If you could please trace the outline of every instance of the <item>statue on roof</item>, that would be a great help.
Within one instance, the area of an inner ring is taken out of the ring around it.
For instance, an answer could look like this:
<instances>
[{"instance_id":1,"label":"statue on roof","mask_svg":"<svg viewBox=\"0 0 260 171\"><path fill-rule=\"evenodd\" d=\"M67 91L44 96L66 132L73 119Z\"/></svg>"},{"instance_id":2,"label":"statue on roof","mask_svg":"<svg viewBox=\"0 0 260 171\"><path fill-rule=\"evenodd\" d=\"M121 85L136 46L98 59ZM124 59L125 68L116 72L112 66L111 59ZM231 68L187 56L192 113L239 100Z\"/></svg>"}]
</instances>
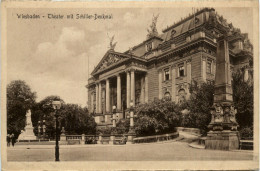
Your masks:
<instances>
[{"instance_id":1,"label":"statue on roof","mask_svg":"<svg viewBox=\"0 0 260 171\"><path fill-rule=\"evenodd\" d=\"M159 14L155 16L153 14L152 22L150 26L150 29L147 29L148 32L147 37L148 39L154 36L158 36L158 32L156 27L158 16L159 18Z\"/></svg>"},{"instance_id":2,"label":"statue on roof","mask_svg":"<svg viewBox=\"0 0 260 171\"><path fill-rule=\"evenodd\" d=\"M118 42L113 43L114 39L114 35L110 38L108 34L107 35L110 40L110 44L109 48L110 50L114 50L117 43Z\"/></svg>"}]
</instances>

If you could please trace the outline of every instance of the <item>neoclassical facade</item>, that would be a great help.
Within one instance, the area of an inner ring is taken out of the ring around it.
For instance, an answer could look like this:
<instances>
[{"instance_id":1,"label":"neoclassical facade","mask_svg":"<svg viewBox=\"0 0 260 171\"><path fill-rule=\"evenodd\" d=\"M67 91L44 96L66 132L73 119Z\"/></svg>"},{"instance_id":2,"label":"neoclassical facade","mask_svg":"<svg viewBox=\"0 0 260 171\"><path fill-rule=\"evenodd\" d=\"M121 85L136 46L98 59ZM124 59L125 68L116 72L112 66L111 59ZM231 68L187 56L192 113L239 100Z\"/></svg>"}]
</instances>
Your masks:
<instances>
[{"instance_id":1,"label":"neoclassical facade","mask_svg":"<svg viewBox=\"0 0 260 171\"><path fill-rule=\"evenodd\" d=\"M216 61L217 37L223 34L231 35L229 41L230 64L229 68L231 77L232 72L240 68L244 68L245 80L249 77L248 73L250 61L253 57L252 52L253 47L248 38L247 34L241 33L240 29L233 27L232 23L229 23L212 8L204 8L163 30L161 35L157 32L156 23L158 16L154 17L153 21L148 32L146 40L127 51L122 53L114 50L115 45L111 44L111 49L107 51L102 59L91 74L92 76L88 81L88 106L90 113L94 114L95 120L99 127L106 127L111 125L112 106L116 106L117 112L117 119L125 118L131 102L135 105L142 103L147 103L157 99L167 98L177 103L185 99L189 99L189 86L194 79L199 83L215 80Z\"/></svg>"}]
</instances>

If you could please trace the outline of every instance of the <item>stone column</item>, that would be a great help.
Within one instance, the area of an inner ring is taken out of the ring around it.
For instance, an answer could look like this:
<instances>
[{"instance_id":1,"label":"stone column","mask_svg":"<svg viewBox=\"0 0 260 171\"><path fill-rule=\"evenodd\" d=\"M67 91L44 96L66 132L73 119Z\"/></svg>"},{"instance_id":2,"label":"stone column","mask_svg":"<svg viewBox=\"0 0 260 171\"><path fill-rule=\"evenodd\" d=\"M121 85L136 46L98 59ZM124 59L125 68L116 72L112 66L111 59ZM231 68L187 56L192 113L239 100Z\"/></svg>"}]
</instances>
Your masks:
<instances>
[{"instance_id":1,"label":"stone column","mask_svg":"<svg viewBox=\"0 0 260 171\"><path fill-rule=\"evenodd\" d=\"M172 101L176 102L176 79L175 81L176 77L176 65L173 65L172 68Z\"/></svg>"},{"instance_id":2,"label":"stone column","mask_svg":"<svg viewBox=\"0 0 260 171\"><path fill-rule=\"evenodd\" d=\"M201 70L202 74L202 81L206 82L206 57L204 56L202 56L202 72Z\"/></svg>"},{"instance_id":3,"label":"stone column","mask_svg":"<svg viewBox=\"0 0 260 171\"><path fill-rule=\"evenodd\" d=\"M110 84L109 79L106 79L106 112L109 113L110 113Z\"/></svg>"},{"instance_id":4,"label":"stone column","mask_svg":"<svg viewBox=\"0 0 260 171\"><path fill-rule=\"evenodd\" d=\"M205 142L205 149L232 150L239 148L239 133L237 130L238 125L236 121L236 117L235 116L237 112L234 107L232 93L232 88L230 78L231 80L230 73L230 63L228 43L228 39L225 35L218 38L217 45L216 70L214 98L214 104L210 109L211 117L211 121L208 127L210 130L207 134L207 138Z\"/></svg>"},{"instance_id":5,"label":"stone column","mask_svg":"<svg viewBox=\"0 0 260 171\"><path fill-rule=\"evenodd\" d=\"M246 68L245 67L244 74L244 81L248 81L248 70L250 69Z\"/></svg>"},{"instance_id":6,"label":"stone column","mask_svg":"<svg viewBox=\"0 0 260 171\"><path fill-rule=\"evenodd\" d=\"M102 91L101 82L99 82L99 89L98 87L99 91L98 89L99 95L98 101L99 105L99 113L103 112L102 111Z\"/></svg>"},{"instance_id":7,"label":"stone column","mask_svg":"<svg viewBox=\"0 0 260 171\"><path fill-rule=\"evenodd\" d=\"M130 78L130 74L127 70L126 75L127 78L126 81L127 90L126 91L127 97L126 101L127 99L127 108L130 108L130 100L131 100L130 96L131 92L130 88L131 82Z\"/></svg>"},{"instance_id":8,"label":"stone column","mask_svg":"<svg viewBox=\"0 0 260 171\"><path fill-rule=\"evenodd\" d=\"M186 61L187 67L187 82L189 86L191 83L191 59L189 59ZM187 92L187 98L189 99L190 98L190 94L189 87L188 85Z\"/></svg>"},{"instance_id":9,"label":"stone column","mask_svg":"<svg viewBox=\"0 0 260 171\"><path fill-rule=\"evenodd\" d=\"M141 90L140 99L140 103L143 104L144 102L144 77L142 77L141 80Z\"/></svg>"},{"instance_id":10,"label":"stone column","mask_svg":"<svg viewBox=\"0 0 260 171\"><path fill-rule=\"evenodd\" d=\"M135 105L135 74L134 70L131 70L131 102L132 100L134 107Z\"/></svg>"},{"instance_id":11,"label":"stone column","mask_svg":"<svg viewBox=\"0 0 260 171\"><path fill-rule=\"evenodd\" d=\"M98 82L96 85L96 113L99 113L99 91Z\"/></svg>"},{"instance_id":12,"label":"stone column","mask_svg":"<svg viewBox=\"0 0 260 171\"><path fill-rule=\"evenodd\" d=\"M158 80L159 84L158 89L159 87L159 99L162 99L162 70L161 71L160 69L158 74L159 76Z\"/></svg>"},{"instance_id":13,"label":"stone column","mask_svg":"<svg viewBox=\"0 0 260 171\"><path fill-rule=\"evenodd\" d=\"M144 99L145 103L148 103L148 77L146 72L144 80L145 88L145 93L144 97L145 95L145 101Z\"/></svg>"},{"instance_id":14,"label":"stone column","mask_svg":"<svg viewBox=\"0 0 260 171\"><path fill-rule=\"evenodd\" d=\"M215 77L216 73L216 62L217 61L213 60L212 65L212 73Z\"/></svg>"},{"instance_id":15,"label":"stone column","mask_svg":"<svg viewBox=\"0 0 260 171\"><path fill-rule=\"evenodd\" d=\"M121 78L119 74L117 76L117 108L120 112L121 110Z\"/></svg>"}]
</instances>

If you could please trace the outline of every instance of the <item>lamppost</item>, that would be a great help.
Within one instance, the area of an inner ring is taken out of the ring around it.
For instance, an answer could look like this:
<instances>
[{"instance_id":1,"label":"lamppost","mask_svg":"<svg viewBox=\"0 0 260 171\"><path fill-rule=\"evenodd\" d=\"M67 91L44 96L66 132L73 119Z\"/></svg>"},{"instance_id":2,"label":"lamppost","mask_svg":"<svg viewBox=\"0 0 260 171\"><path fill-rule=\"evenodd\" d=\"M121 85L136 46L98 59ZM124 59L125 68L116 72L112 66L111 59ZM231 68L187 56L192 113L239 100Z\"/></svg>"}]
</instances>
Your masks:
<instances>
[{"instance_id":1,"label":"lamppost","mask_svg":"<svg viewBox=\"0 0 260 171\"><path fill-rule=\"evenodd\" d=\"M114 144L115 138L116 132L117 134L116 127L116 106L113 106L113 110L112 113L113 111L112 122L113 124L111 132L110 140L109 144Z\"/></svg>"},{"instance_id":2,"label":"lamppost","mask_svg":"<svg viewBox=\"0 0 260 171\"><path fill-rule=\"evenodd\" d=\"M41 121L38 121L38 138L40 141L41 135Z\"/></svg>"},{"instance_id":3,"label":"lamppost","mask_svg":"<svg viewBox=\"0 0 260 171\"><path fill-rule=\"evenodd\" d=\"M52 103L52 107L53 107L55 111L56 125L56 139L55 154L55 161L60 161L59 158L59 150L58 135L58 111L61 107L61 102L58 100L54 100Z\"/></svg>"},{"instance_id":4,"label":"lamppost","mask_svg":"<svg viewBox=\"0 0 260 171\"><path fill-rule=\"evenodd\" d=\"M128 134L128 137L127 144L133 144L133 138L136 134L135 135L134 122L134 105L132 100L130 103L130 126Z\"/></svg>"}]
</instances>

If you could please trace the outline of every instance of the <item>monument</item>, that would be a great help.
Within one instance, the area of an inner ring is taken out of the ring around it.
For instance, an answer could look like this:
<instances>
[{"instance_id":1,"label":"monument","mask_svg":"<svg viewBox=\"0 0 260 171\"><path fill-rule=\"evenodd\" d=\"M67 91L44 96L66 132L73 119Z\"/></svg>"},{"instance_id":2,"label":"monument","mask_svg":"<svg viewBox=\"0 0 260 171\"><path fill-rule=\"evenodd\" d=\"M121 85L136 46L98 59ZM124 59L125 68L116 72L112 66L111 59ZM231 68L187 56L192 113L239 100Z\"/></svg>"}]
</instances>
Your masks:
<instances>
[{"instance_id":1,"label":"monument","mask_svg":"<svg viewBox=\"0 0 260 171\"><path fill-rule=\"evenodd\" d=\"M23 140L36 140L36 136L34 135L32 123L31 118L31 110L29 110L31 109L27 110L26 117L26 125L24 129L24 131L21 131L23 132L19 135L18 140L18 141Z\"/></svg>"},{"instance_id":2,"label":"monument","mask_svg":"<svg viewBox=\"0 0 260 171\"><path fill-rule=\"evenodd\" d=\"M239 148L239 137L237 129L238 125L235 118L236 110L233 104L232 88L231 83L230 60L229 56L228 37L224 35L219 37L217 41L217 46L216 69L215 86L214 99L214 103L211 110L211 114L212 116L211 121L208 127L210 130L207 135L207 138L205 144L205 148L208 149L231 150Z\"/></svg>"}]
</instances>

